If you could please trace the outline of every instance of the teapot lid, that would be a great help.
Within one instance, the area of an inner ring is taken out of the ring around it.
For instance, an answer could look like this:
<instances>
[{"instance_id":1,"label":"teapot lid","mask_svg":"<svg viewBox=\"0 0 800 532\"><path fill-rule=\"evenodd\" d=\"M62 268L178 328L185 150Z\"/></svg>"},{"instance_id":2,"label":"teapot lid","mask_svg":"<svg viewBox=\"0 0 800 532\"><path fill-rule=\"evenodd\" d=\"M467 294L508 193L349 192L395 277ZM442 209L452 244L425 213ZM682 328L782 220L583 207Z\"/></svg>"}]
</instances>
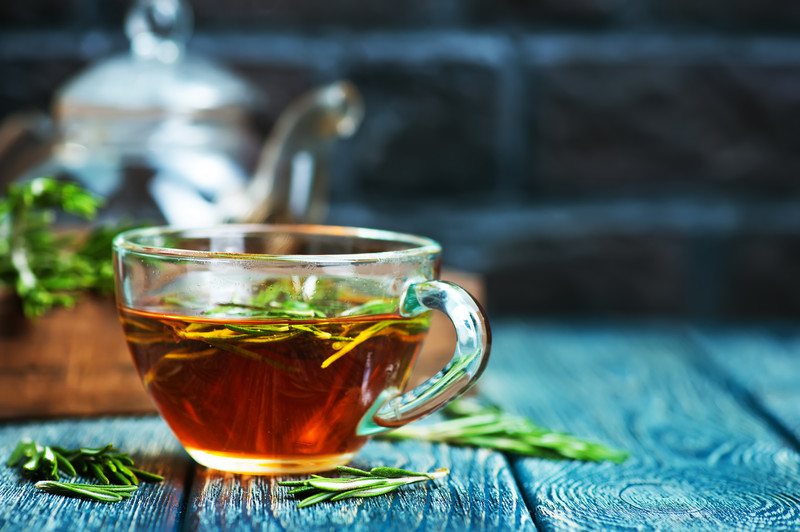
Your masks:
<instances>
[{"instance_id":1,"label":"teapot lid","mask_svg":"<svg viewBox=\"0 0 800 532\"><path fill-rule=\"evenodd\" d=\"M219 111L233 112L237 117L260 103L260 95L250 84L226 70L204 59L185 55L185 46L192 31L192 12L184 0L137 0L126 17L125 27L131 46L131 52L99 62L72 79L58 93L54 107L55 116L60 120L93 116L112 118L128 114L152 118L168 115L215 114Z\"/></svg>"}]
</instances>

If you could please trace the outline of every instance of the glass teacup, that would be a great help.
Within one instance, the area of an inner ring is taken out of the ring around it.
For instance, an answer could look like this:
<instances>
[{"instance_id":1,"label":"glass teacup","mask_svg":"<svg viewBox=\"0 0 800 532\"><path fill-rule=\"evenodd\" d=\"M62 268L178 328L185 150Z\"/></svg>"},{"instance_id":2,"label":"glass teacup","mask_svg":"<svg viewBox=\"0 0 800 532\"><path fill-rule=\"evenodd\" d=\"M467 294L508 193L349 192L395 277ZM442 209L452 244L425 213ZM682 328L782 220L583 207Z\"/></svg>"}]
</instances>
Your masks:
<instances>
[{"instance_id":1,"label":"glass teacup","mask_svg":"<svg viewBox=\"0 0 800 532\"><path fill-rule=\"evenodd\" d=\"M121 233L114 241L117 299L126 338L144 386L177 438L196 461L211 468L242 473L271 474L321 471L347 463L370 436L395 428L433 412L464 391L479 377L489 357L490 334L485 314L473 298L459 286L437 280L441 247L428 238L385 231L327 226L225 225L206 229L145 228ZM455 325L457 344L452 359L441 371L409 392L404 389L428 329L431 309L443 311Z\"/></svg>"}]
</instances>

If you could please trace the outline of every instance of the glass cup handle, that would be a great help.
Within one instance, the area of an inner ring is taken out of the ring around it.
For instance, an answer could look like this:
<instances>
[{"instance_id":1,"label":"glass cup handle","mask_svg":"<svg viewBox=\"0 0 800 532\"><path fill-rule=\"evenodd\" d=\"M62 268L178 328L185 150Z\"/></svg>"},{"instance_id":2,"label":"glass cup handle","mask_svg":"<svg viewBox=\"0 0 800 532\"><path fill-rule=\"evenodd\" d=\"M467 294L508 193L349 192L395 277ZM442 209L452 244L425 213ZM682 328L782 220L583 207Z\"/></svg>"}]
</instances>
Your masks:
<instances>
[{"instance_id":1,"label":"glass cup handle","mask_svg":"<svg viewBox=\"0 0 800 532\"><path fill-rule=\"evenodd\" d=\"M466 290L455 284L443 281L429 281L410 285L401 301L400 312L403 316L412 317L428 310L438 310L446 314L453 324L456 332L456 347L452 358L445 367L429 379L408 392L401 394L396 388L384 390L364 417L358 428L358 434L364 436L378 434L401 426L435 411L467 390L480 376L488 361L491 341L491 333L485 313L479 304Z\"/></svg>"}]
</instances>

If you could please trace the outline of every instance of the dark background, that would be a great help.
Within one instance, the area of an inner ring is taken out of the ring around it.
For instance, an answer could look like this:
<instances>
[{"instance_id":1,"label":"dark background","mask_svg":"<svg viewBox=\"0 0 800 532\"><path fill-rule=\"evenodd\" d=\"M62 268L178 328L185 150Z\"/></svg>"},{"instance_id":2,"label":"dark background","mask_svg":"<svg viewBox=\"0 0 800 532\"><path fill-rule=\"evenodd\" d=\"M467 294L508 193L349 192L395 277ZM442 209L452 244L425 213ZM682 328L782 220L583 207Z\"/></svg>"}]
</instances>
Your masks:
<instances>
[{"instance_id":1,"label":"dark background","mask_svg":"<svg viewBox=\"0 0 800 532\"><path fill-rule=\"evenodd\" d=\"M357 136L339 147L329 222L383 227L427 234L443 241L448 265L486 274L491 313L678 316L704 319L798 316L800 310L800 3L795 0L329 0L194 0L196 33L189 50L213 57L265 89L278 109L304 89L342 76L353 80L366 96L367 118ZM88 63L127 48L121 25L129 3L116 0L30 0L0 4L0 116L30 108L46 109L54 90Z\"/></svg>"}]
</instances>

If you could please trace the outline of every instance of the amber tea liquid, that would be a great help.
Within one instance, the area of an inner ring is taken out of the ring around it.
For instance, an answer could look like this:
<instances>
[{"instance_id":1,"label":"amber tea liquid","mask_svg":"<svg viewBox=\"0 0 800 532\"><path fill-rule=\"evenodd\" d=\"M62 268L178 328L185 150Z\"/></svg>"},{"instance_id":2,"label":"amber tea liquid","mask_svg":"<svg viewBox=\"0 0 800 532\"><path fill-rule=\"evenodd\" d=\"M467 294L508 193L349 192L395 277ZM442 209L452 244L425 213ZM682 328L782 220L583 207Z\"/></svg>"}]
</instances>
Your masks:
<instances>
[{"instance_id":1,"label":"amber tea liquid","mask_svg":"<svg viewBox=\"0 0 800 532\"><path fill-rule=\"evenodd\" d=\"M199 462L210 467L243 472L294 472L317 471L346 462L367 440L356 434L356 427L382 391L405 386L429 324L428 313L411 319L395 315L382 315L301 320L277 319L238 320L177 316L121 308L123 326L139 375L162 415L189 453Z\"/></svg>"}]
</instances>

